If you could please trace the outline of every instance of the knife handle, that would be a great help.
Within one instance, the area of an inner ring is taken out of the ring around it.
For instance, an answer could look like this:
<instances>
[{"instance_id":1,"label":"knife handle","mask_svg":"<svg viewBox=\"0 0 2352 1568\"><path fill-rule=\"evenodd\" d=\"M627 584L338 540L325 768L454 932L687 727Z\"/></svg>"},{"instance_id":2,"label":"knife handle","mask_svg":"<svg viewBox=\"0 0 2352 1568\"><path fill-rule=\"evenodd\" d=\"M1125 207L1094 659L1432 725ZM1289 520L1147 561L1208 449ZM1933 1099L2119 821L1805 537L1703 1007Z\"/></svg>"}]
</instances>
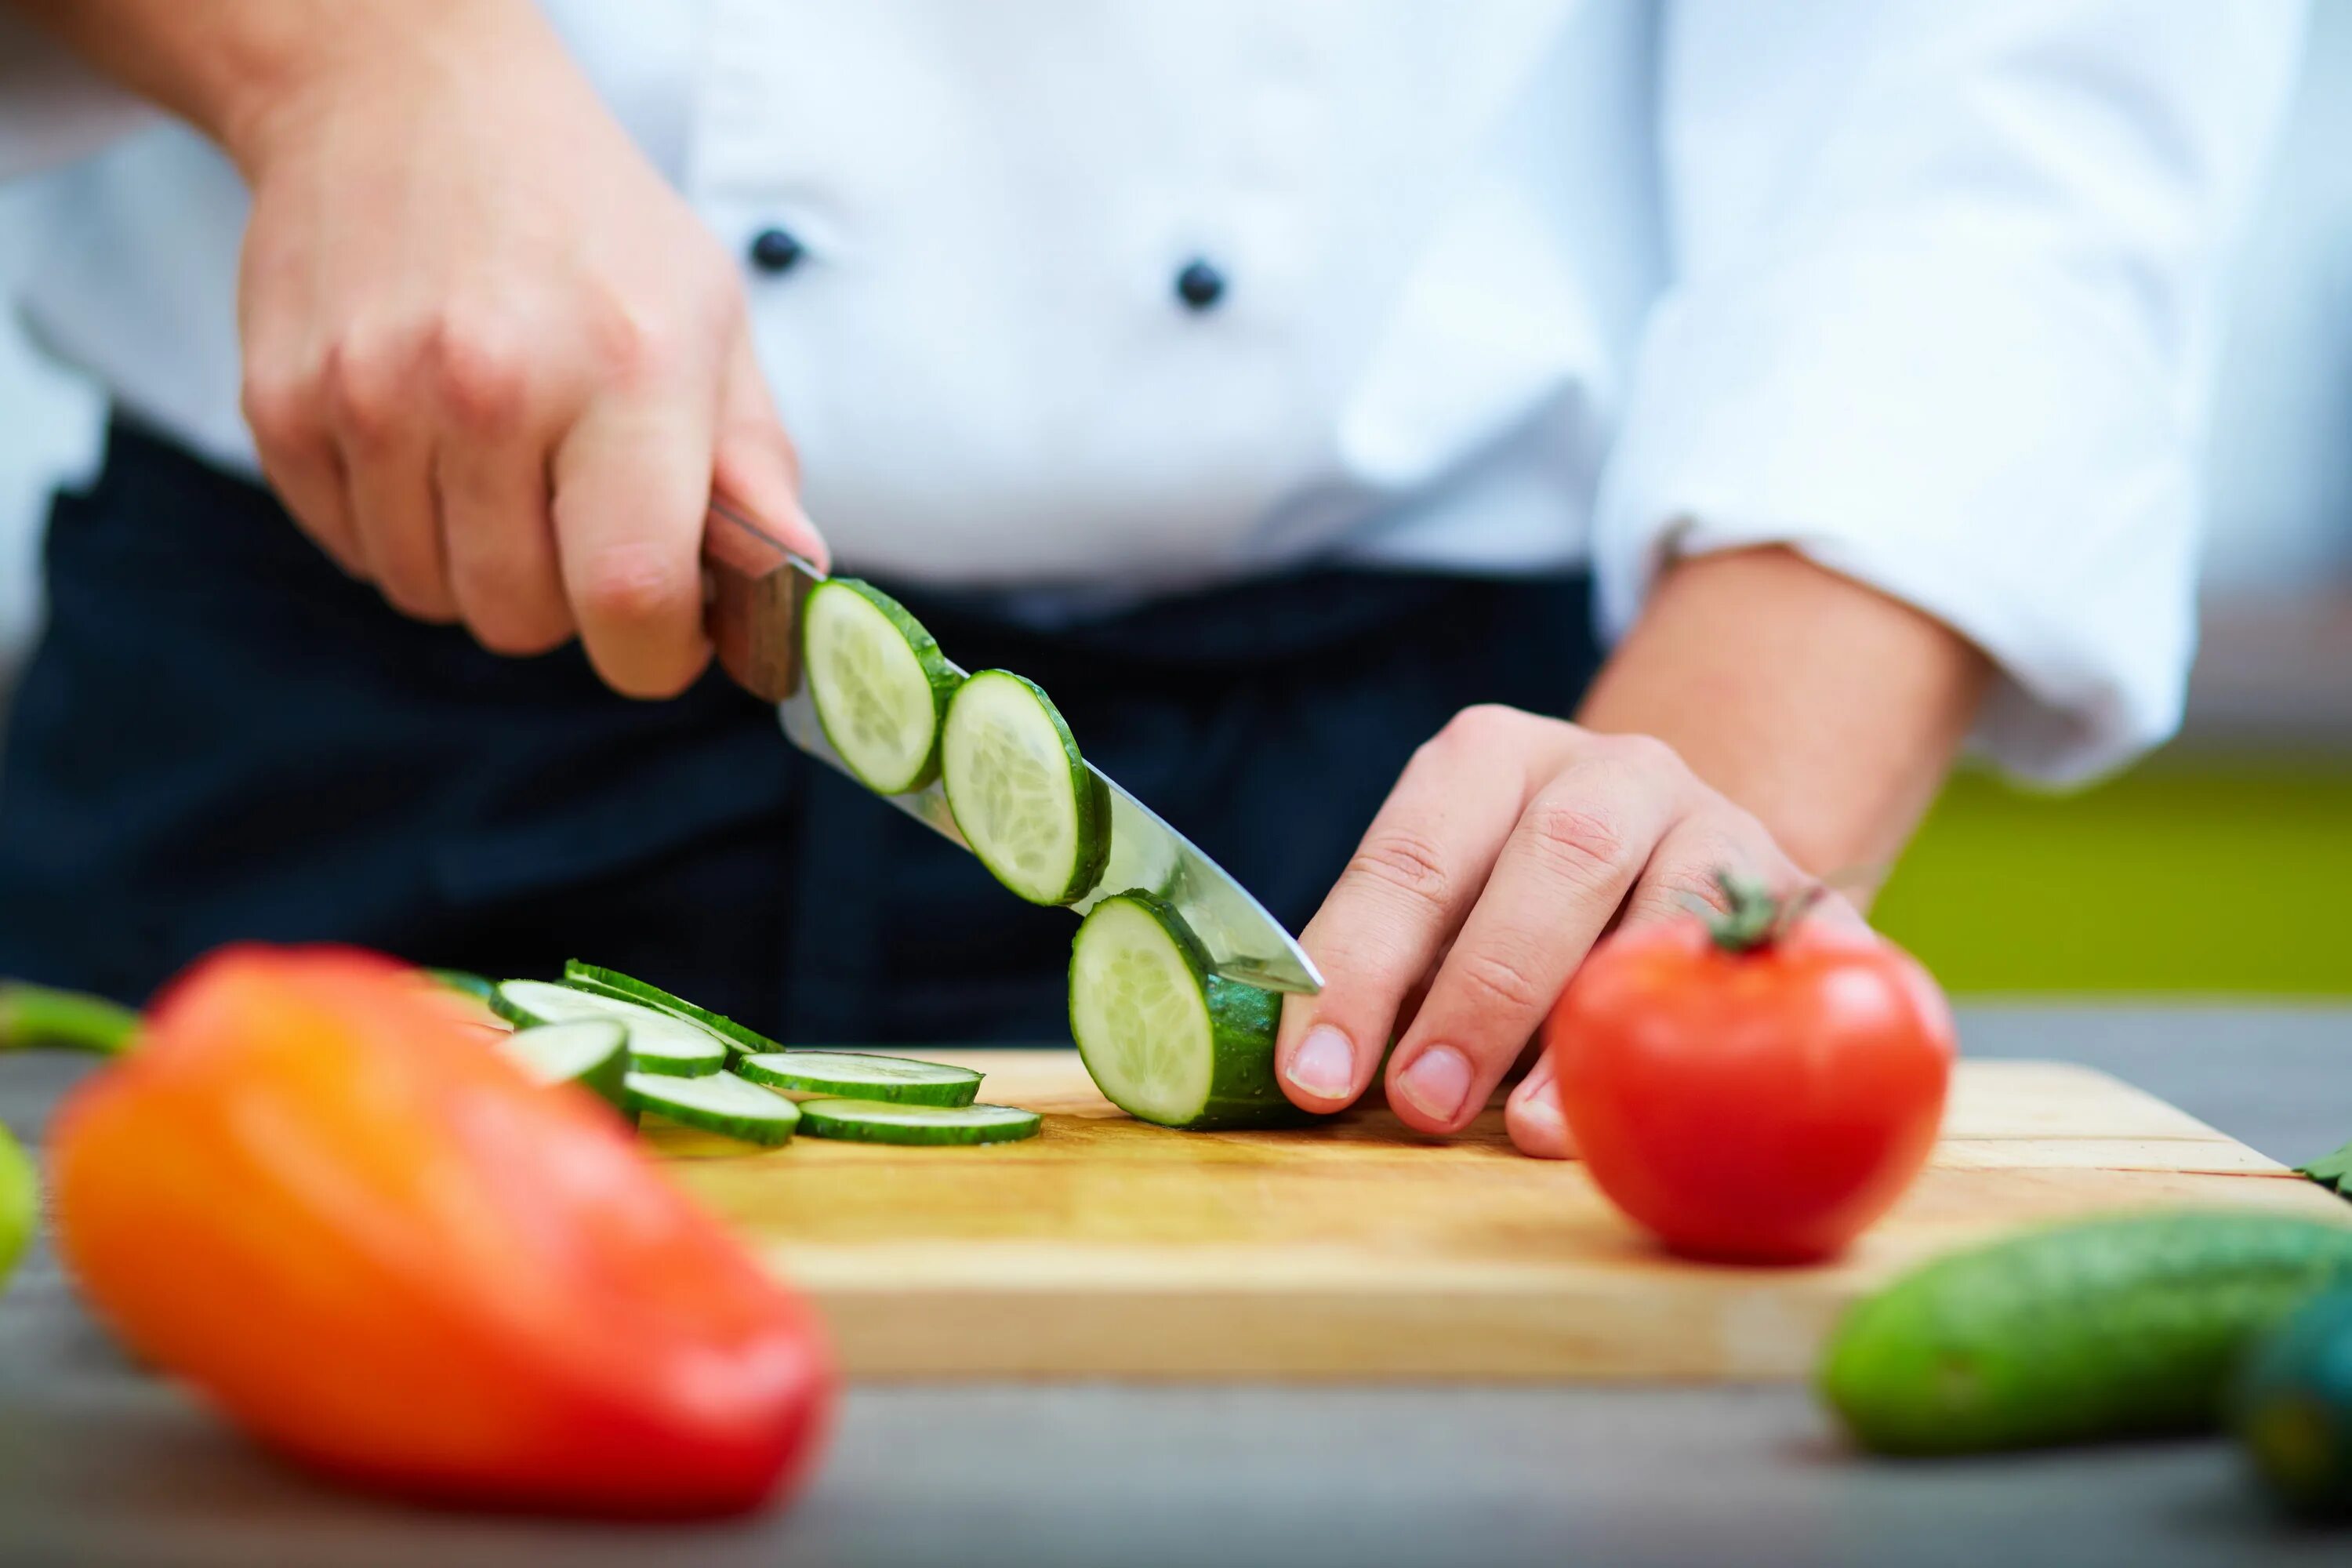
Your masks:
<instances>
[{"instance_id":1,"label":"knife handle","mask_svg":"<svg viewBox=\"0 0 2352 1568\"><path fill-rule=\"evenodd\" d=\"M740 686L767 701L782 702L798 685L796 629L799 604L810 577L792 552L725 503L713 499L707 518L701 557L709 581L705 628L722 667Z\"/></svg>"}]
</instances>

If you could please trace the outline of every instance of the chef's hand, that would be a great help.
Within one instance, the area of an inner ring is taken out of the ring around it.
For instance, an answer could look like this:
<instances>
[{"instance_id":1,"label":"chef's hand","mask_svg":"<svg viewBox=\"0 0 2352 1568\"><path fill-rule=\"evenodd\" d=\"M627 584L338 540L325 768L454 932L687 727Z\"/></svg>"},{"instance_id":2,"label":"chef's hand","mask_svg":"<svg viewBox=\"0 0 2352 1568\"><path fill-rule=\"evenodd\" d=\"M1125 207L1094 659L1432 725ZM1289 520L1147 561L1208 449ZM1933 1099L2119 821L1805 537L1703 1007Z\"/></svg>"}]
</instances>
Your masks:
<instances>
[{"instance_id":1,"label":"chef's hand","mask_svg":"<svg viewBox=\"0 0 2352 1568\"><path fill-rule=\"evenodd\" d=\"M1990 660L1937 620L1782 548L1714 553L1672 563L1579 710L1584 727L1499 708L1470 709L1419 750L1303 940L1328 980L1321 995L1286 1001L1277 1059L1289 1097L1308 1110L1338 1110L1365 1091L1392 1031L1401 1036L1386 1078L1389 1102L1409 1126L1433 1133L1459 1131L1486 1103L1591 945L1611 925L1685 916L1690 898L1719 904L1718 868L1785 888L1808 879L1799 868L1888 866L1939 787L1992 679ZM1508 1099L1506 1124L1521 1151L1557 1157L1570 1152L1542 1060ZM1859 921L1855 904L1833 895L1816 917Z\"/></svg>"},{"instance_id":2,"label":"chef's hand","mask_svg":"<svg viewBox=\"0 0 2352 1568\"><path fill-rule=\"evenodd\" d=\"M1715 874L1725 868L1782 888L1806 880L1758 820L1702 783L1664 742L1641 735L1604 734L1500 706L1467 709L1416 752L1302 940L1328 981L1320 995L1288 999L1276 1058L1287 1095L1308 1110L1337 1110L1365 1092L1392 1032L1400 1037L1384 1076L1388 1102L1406 1124L1427 1133L1454 1133L1472 1120L1523 1051L1590 947L1612 925L1689 916L1689 900L1720 902ZM1543 1056L1507 1101L1506 1124L1523 1152L1557 1158L1570 1152Z\"/></svg>"},{"instance_id":3,"label":"chef's hand","mask_svg":"<svg viewBox=\"0 0 2352 1568\"><path fill-rule=\"evenodd\" d=\"M334 559L418 619L464 622L487 648L517 655L543 652L578 633L598 673L617 690L642 698L676 694L706 665L698 543L714 485L796 549L822 560L823 544L798 508L796 458L766 392L747 330L745 299L727 253L615 124L529 4L440 4L413 21L382 6L308 8L365 41L288 56L287 80L223 135L254 191L240 293L246 410L267 476L308 533Z\"/></svg>"}]
</instances>

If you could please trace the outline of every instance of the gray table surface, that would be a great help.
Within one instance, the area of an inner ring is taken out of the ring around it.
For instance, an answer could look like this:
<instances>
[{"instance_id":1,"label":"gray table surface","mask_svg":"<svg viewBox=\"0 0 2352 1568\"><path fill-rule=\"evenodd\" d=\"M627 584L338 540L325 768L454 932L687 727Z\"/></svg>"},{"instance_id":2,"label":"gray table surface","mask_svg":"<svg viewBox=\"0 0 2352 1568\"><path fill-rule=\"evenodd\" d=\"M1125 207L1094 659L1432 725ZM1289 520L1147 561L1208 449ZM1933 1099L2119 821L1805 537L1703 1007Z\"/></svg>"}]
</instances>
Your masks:
<instances>
[{"instance_id":1,"label":"gray table surface","mask_svg":"<svg viewBox=\"0 0 2352 1568\"><path fill-rule=\"evenodd\" d=\"M2132 1564L2352 1563L2352 1534L2291 1531L2259 1505L2225 1445L2200 1441L1929 1465L1863 1461L1843 1452L1801 1388L1143 1386L1108 1384L940 1385L853 1390L824 1472L796 1507L723 1528L619 1527L440 1514L372 1502L327 1489L261 1458L169 1386L128 1366L75 1304L52 1255L40 1247L0 1303L0 1563L270 1564ZM1972 1055L2065 1058L2118 1072L2275 1156L2297 1162L2352 1135L2352 1010L2087 1006L1968 1009L1962 1035ZM37 1057L0 1061L0 1121L29 1139L78 1065Z\"/></svg>"}]
</instances>

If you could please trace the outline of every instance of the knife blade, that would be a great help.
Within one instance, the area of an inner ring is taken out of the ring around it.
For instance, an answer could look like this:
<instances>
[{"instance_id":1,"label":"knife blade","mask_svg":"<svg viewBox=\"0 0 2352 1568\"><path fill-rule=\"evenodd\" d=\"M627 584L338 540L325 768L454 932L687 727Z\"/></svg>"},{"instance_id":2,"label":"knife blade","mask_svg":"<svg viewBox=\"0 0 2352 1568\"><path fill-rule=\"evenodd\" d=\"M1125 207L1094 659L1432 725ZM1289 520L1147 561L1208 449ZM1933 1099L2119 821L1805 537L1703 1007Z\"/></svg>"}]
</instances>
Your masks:
<instances>
[{"instance_id":1,"label":"knife blade","mask_svg":"<svg viewBox=\"0 0 2352 1568\"><path fill-rule=\"evenodd\" d=\"M1112 804L1112 838L1106 871L1088 892L1068 907L1080 916L1110 895L1140 888L1170 901L1209 953L1212 973L1275 991L1310 994L1321 990L1321 975L1298 943L1235 879L1089 761L1087 765L1108 787ZM784 735L803 752L854 778L826 739L800 668L796 630L802 602L825 574L781 544L729 505L714 500L707 520L703 555L710 584L707 617L709 635L722 668L751 694L775 704ZM968 851L940 783L883 800Z\"/></svg>"}]
</instances>

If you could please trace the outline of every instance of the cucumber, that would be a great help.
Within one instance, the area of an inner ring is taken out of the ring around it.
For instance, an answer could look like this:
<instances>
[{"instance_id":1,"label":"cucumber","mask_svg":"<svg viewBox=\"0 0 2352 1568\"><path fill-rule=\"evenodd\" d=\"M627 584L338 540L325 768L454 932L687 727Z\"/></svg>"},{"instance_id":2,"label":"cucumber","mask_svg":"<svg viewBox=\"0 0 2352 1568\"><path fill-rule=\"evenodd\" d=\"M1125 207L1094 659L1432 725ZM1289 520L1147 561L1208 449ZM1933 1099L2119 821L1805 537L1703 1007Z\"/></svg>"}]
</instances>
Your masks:
<instances>
[{"instance_id":1,"label":"cucumber","mask_svg":"<svg viewBox=\"0 0 2352 1568\"><path fill-rule=\"evenodd\" d=\"M971 1069L880 1054L805 1049L747 1055L732 1064L732 1070L747 1079L789 1094L874 1100L903 1104L961 1106L972 1103L983 1075Z\"/></svg>"},{"instance_id":2,"label":"cucumber","mask_svg":"<svg viewBox=\"0 0 2352 1568\"><path fill-rule=\"evenodd\" d=\"M1206 953L1171 906L1151 894L1130 890L1102 900L1086 916L1074 941L1069 980L1069 1023L1084 1065L1105 1097L1133 1117L1169 1127L1204 1130L1296 1124L1308 1118L1282 1093L1273 1062L1280 1001L1271 993L1208 975Z\"/></svg>"},{"instance_id":3,"label":"cucumber","mask_svg":"<svg viewBox=\"0 0 2352 1568\"><path fill-rule=\"evenodd\" d=\"M764 1146L782 1144L792 1137L801 1120L800 1109L792 1101L731 1074L720 1073L686 1079L657 1073L631 1072L624 1079L625 1093L631 1110L659 1115L682 1125Z\"/></svg>"},{"instance_id":4,"label":"cucumber","mask_svg":"<svg viewBox=\"0 0 2352 1568\"><path fill-rule=\"evenodd\" d=\"M952 1107L905 1104L878 1099L812 1099L800 1103L803 1129L811 1137L908 1145L982 1144L1023 1140L1038 1134L1042 1120L1036 1113L1012 1107L976 1103Z\"/></svg>"},{"instance_id":5,"label":"cucumber","mask_svg":"<svg viewBox=\"0 0 2352 1568\"><path fill-rule=\"evenodd\" d=\"M2352 1517L2352 1289L2321 1294L2299 1307L2277 1330L2255 1344L2235 1383L2231 1398L2231 1426L2263 1482L2293 1511L2316 1517Z\"/></svg>"},{"instance_id":6,"label":"cucumber","mask_svg":"<svg viewBox=\"0 0 2352 1568\"><path fill-rule=\"evenodd\" d=\"M940 749L943 790L960 833L978 858L1007 889L1034 904L1072 903L1091 889L1101 876L1110 850L1111 805L1108 786L1086 764L1070 731L1040 687L1003 670L984 670L959 686L947 708Z\"/></svg>"},{"instance_id":7,"label":"cucumber","mask_svg":"<svg viewBox=\"0 0 2352 1568\"><path fill-rule=\"evenodd\" d=\"M37 1220L38 1187L34 1166L5 1128L0 1126L0 1291L4 1291L14 1267L29 1244Z\"/></svg>"},{"instance_id":8,"label":"cucumber","mask_svg":"<svg viewBox=\"0 0 2352 1568\"><path fill-rule=\"evenodd\" d=\"M101 997L17 982L0 982L0 1049L30 1048L65 1048L111 1055L122 1053L135 1045L140 1019L138 1013Z\"/></svg>"},{"instance_id":9,"label":"cucumber","mask_svg":"<svg viewBox=\"0 0 2352 1568\"><path fill-rule=\"evenodd\" d=\"M487 977L467 971L446 968L428 968L424 972L432 981L446 989L467 994L485 1003L490 1000L494 985Z\"/></svg>"},{"instance_id":10,"label":"cucumber","mask_svg":"<svg viewBox=\"0 0 2352 1568\"><path fill-rule=\"evenodd\" d=\"M1926 1265L1851 1310L1831 1338L1818 1387L1859 1444L1880 1452L1915 1454L1970 1452L2205 1429L2217 1423L2226 1380L2242 1348L2305 1296L2333 1283L2352 1283L2352 1227L2259 1212L2200 1211L2091 1221L2030 1233Z\"/></svg>"},{"instance_id":11,"label":"cucumber","mask_svg":"<svg viewBox=\"0 0 2352 1568\"><path fill-rule=\"evenodd\" d=\"M623 1080L628 1068L627 1027L617 1019L586 1018L519 1029L500 1039L498 1048L537 1081L543 1083L577 1082L617 1107L625 1108Z\"/></svg>"},{"instance_id":12,"label":"cucumber","mask_svg":"<svg viewBox=\"0 0 2352 1568\"><path fill-rule=\"evenodd\" d=\"M889 595L857 579L835 577L812 588L802 607L803 658L817 717L827 740L856 778L877 793L890 796L923 788L939 775L939 736L950 699L962 680L923 626Z\"/></svg>"},{"instance_id":13,"label":"cucumber","mask_svg":"<svg viewBox=\"0 0 2352 1568\"><path fill-rule=\"evenodd\" d=\"M781 1048L778 1043L744 1025L688 1001L656 985L615 971L572 959L567 961L562 983L573 988L623 1000L677 1016L719 1036L734 1047L743 1052L772 1052Z\"/></svg>"},{"instance_id":14,"label":"cucumber","mask_svg":"<svg viewBox=\"0 0 2352 1568\"><path fill-rule=\"evenodd\" d=\"M722 1037L688 1018L625 999L546 982L510 980L497 984L490 1004L499 1016L522 1027L593 1019L618 1020L627 1029L630 1067L635 1070L685 1077L714 1073L723 1067L730 1052Z\"/></svg>"}]
</instances>

